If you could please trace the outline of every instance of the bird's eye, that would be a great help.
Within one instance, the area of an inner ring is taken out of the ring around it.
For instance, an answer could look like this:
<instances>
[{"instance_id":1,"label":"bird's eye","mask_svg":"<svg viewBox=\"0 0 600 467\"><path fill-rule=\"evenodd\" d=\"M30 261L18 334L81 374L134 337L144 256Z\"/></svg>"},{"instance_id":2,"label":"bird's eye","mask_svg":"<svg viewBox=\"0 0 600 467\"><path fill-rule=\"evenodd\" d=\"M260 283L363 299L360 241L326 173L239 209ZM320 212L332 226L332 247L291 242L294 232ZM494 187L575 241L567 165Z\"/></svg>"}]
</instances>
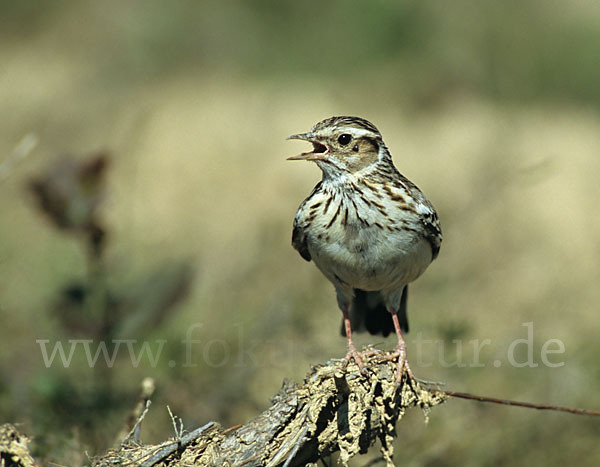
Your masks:
<instances>
[{"instance_id":1,"label":"bird's eye","mask_svg":"<svg viewBox=\"0 0 600 467\"><path fill-rule=\"evenodd\" d=\"M339 136L338 141L340 145L344 146L348 144L351 140L352 139L350 134L343 134Z\"/></svg>"}]
</instances>

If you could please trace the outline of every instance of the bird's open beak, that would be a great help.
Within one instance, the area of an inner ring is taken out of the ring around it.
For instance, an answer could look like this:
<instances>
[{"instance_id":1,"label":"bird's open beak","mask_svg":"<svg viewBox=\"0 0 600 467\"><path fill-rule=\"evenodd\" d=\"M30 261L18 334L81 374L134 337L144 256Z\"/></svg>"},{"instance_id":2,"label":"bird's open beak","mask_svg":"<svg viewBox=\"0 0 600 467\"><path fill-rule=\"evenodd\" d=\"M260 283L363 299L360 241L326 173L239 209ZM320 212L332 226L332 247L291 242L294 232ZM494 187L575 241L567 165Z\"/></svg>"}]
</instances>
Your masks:
<instances>
[{"instance_id":1,"label":"bird's open beak","mask_svg":"<svg viewBox=\"0 0 600 467\"><path fill-rule=\"evenodd\" d=\"M309 152L305 152L295 156L288 157L287 160L295 160L318 161L323 161L327 159L327 154L330 152L327 146L319 142L316 137L312 132L307 132L309 133L297 134L288 137L287 140L295 139L307 141L313 144L313 150Z\"/></svg>"}]
</instances>

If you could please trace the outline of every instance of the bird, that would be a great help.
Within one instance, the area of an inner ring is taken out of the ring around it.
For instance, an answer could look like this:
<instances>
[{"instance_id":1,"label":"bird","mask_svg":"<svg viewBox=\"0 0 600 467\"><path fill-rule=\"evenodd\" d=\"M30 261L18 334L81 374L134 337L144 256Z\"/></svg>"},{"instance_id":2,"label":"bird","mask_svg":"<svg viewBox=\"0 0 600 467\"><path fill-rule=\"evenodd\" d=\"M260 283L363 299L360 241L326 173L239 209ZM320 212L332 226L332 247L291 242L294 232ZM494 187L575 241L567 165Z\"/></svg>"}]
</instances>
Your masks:
<instances>
[{"instance_id":1,"label":"bird","mask_svg":"<svg viewBox=\"0 0 600 467\"><path fill-rule=\"evenodd\" d=\"M341 334L347 337L346 366L354 359L361 371L365 371L364 358L381 351L358 351L352 340L352 332L367 331L371 334L386 336L395 331L398 345L384 358L397 361L397 377L399 382L406 372L410 378L414 379L407 357L406 345L403 334L409 331L407 316L408 285L420 276L438 255L442 239L441 225L435 208L418 187L399 172L394 165L389 151L379 130L369 120L352 116L335 116L318 122L308 132L288 136L288 140L302 140L312 144L312 150L287 159L315 162L322 172L322 178L305 200L300 204L293 222L292 245L306 261L312 261L335 288L338 305L343 314Z\"/></svg>"}]
</instances>

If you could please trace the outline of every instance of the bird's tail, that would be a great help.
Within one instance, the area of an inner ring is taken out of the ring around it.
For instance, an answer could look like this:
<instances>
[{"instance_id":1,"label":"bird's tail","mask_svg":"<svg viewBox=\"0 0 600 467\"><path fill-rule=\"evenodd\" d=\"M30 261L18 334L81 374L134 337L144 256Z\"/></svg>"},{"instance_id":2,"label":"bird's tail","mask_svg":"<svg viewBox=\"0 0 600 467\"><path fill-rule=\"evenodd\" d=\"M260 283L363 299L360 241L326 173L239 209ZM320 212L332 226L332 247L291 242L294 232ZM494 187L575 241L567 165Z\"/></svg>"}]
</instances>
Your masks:
<instances>
[{"instance_id":1,"label":"bird's tail","mask_svg":"<svg viewBox=\"0 0 600 467\"><path fill-rule=\"evenodd\" d=\"M386 337L394 331L394 327L391 314L387 310L384 304L382 296L379 292L369 292L358 289L355 289L353 302L349 313L351 324L351 329L356 332L367 331L371 334L375 335L380 334ZM403 288L400 305L397 313L401 329L406 334L409 330L407 315L407 307L408 285ZM344 337L346 335L343 321L342 320L341 332Z\"/></svg>"}]
</instances>

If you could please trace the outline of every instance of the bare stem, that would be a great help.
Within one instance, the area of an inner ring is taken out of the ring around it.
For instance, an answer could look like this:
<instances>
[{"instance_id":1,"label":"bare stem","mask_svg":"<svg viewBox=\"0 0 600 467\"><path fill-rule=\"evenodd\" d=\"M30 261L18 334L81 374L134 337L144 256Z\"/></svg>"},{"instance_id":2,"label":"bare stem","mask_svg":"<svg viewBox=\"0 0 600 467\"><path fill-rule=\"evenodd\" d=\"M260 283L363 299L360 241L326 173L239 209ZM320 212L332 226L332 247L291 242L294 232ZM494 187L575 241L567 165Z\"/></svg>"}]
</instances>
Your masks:
<instances>
[{"instance_id":1,"label":"bare stem","mask_svg":"<svg viewBox=\"0 0 600 467\"><path fill-rule=\"evenodd\" d=\"M470 400L475 400L481 402L493 403L497 404L544 410L557 411L581 415L600 416L600 411L585 409L567 407L548 404L538 404L534 403L510 400L494 398L493 397L481 396L468 393L458 392L452 391L438 390L437 393L451 397L460 398Z\"/></svg>"}]
</instances>

